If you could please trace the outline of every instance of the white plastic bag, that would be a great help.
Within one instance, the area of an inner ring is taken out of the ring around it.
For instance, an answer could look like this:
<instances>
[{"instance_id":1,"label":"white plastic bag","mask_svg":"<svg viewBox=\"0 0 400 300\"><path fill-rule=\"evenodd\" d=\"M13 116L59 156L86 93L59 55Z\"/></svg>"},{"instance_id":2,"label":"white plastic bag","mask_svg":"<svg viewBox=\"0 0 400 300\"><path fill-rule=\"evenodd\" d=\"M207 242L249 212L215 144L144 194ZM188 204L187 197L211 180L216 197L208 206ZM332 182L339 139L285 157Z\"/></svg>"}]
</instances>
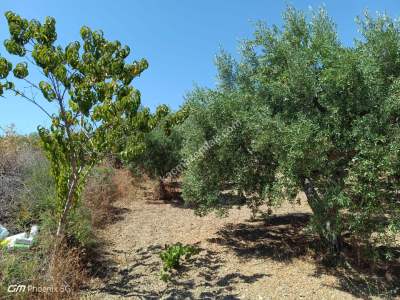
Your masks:
<instances>
[{"instance_id":1,"label":"white plastic bag","mask_svg":"<svg viewBox=\"0 0 400 300\"><path fill-rule=\"evenodd\" d=\"M8 249L12 249L16 243L16 240L19 239L25 239L29 236L26 235L28 234L24 232L25 233L21 233L11 236L8 237L4 240L8 243L7 244Z\"/></svg>"}]
</instances>

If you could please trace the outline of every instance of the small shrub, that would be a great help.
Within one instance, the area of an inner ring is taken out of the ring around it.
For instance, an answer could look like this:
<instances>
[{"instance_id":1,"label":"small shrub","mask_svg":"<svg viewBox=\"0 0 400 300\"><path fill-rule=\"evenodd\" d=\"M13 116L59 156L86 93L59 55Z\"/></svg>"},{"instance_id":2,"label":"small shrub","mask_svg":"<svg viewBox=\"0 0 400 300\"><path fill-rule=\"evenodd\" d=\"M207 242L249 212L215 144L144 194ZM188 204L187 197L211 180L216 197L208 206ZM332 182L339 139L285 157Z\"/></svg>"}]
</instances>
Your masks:
<instances>
[{"instance_id":1,"label":"small shrub","mask_svg":"<svg viewBox=\"0 0 400 300\"><path fill-rule=\"evenodd\" d=\"M17 231L21 228L15 222L15 218L18 218L19 211L25 213L26 211L19 209L23 206L21 195L28 194L29 182L32 173L38 166L45 165L46 161L42 153L38 147L38 139L34 136L25 136L17 135L12 127L6 131L5 135L0 137L0 219L3 225L7 227L12 233ZM36 189L32 189L29 193L36 193ZM47 184L43 184L44 188L52 185ZM29 216L24 216L24 218L29 218Z\"/></svg>"},{"instance_id":2,"label":"small shrub","mask_svg":"<svg viewBox=\"0 0 400 300\"><path fill-rule=\"evenodd\" d=\"M66 236L68 240L70 246L76 247L84 249L90 248L94 246L96 242L96 237L95 237L92 223L91 219L92 215L90 209L86 207L82 204L80 204L75 210L71 212L70 216L68 216L68 223L69 228L66 229Z\"/></svg>"},{"instance_id":3,"label":"small shrub","mask_svg":"<svg viewBox=\"0 0 400 300\"><path fill-rule=\"evenodd\" d=\"M170 278L172 270L177 270L180 266L181 258L189 259L193 255L197 254L200 251L196 247L189 245L182 245L181 243L177 243L173 245L166 245L165 250L160 253L160 257L163 263L163 268L160 274L160 276L163 281L168 281Z\"/></svg>"},{"instance_id":4,"label":"small shrub","mask_svg":"<svg viewBox=\"0 0 400 300\"><path fill-rule=\"evenodd\" d=\"M18 212L16 215L17 227L21 230L27 229L32 223L42 223L46 212L53 212L55 208L53 201L56 196L54 180L50 173L50 169L48 161L42 156L37 155L37 160L26 170L23 182L24 189L20 192L19 199Z\"/></svg>"}]
</instances>

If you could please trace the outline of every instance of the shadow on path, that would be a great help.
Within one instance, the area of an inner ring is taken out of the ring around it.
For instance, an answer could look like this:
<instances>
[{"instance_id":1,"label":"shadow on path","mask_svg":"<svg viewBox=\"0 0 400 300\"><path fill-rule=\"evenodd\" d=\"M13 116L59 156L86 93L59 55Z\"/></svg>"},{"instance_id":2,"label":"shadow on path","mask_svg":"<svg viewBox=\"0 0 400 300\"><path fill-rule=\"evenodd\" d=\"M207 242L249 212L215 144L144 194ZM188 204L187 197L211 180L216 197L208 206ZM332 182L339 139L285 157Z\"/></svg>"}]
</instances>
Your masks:
<instances>
[{"instance_id":1,"label":"shadow on path","mask_svg":"<svg viewBox=\"0 0 400 300\"><path fill-rule=\"evenodd\" d=\"M268 275L264 274L256 274L249 276L236 272L223 275L219 274L223 261L217 253L200 248L200 253L183 262L182 266L176 273L168 284L164 284L159 277L159 273L162 267L159 255L164 248L158 244L144 248L134 250L134 257L131 264L124 268L120 269L113 267L108 269L111 273L107 278L104 286L98 292L108 295L115 295L126 298L144 299L240 299L235 293L234 287L238 282L252 283Z\"/></svg>"},{"instance_id":2,"label":"shadow on path","mask_svg":"<svg viewBox=\"0 0 400 300\"><path fill-rule=\"evenodd\" d=\"M308 235L304 232L304 228L310 218L310 214L297 214L292 214L275 216L271 217L264 222L255 224L228 224L218 231L218 237L209 239L208 241L222 245L227 246L235 252L238 256L246 258L270 258L280 261L290 261L293 259L307 254L311 243L312 245L315 241L315 237Z\"/></svg>"},{"instance_id":3,"label":"shadow on path","mask_svg":"<svg viewBox=\"0 0 400 300\"><path fill-rule=\"evenodd\" d=\"M367 298L372 296L393 297L400 295L400 248L382 249L375 249L380 256L384 256L382 251L394 253L394 257L389 261L379 261L371 271L371 262L358 263L355 257L355 251L350 244L346 243L342 256L334 267L326 265L327 260L321 259L322 250L318 237L307 232L306 227L311 216L307 213L295 213L290 214L271 216L257 222L237 224L228 224L217 232L217 237L207 241L225 246L232 250L240 257L246 259L258 258L271 259L278 261L291 263L295 258L312 256L317 265L317 270L314 276L325 274L337 276L339 283L338 289L348 292L357 297ZM387 280L390 275L391 280Z\"/></svg>"}]
</instances>

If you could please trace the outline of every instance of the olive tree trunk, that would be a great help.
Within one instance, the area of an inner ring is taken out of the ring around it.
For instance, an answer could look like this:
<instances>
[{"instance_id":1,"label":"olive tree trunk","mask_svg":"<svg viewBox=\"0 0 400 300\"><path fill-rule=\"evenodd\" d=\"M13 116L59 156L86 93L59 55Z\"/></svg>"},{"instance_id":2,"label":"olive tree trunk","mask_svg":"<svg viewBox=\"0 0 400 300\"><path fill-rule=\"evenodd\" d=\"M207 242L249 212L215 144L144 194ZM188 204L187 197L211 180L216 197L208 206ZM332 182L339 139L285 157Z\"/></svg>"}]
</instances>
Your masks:
<instances>
[{"instance_id":1,"label":"olive tree trunk","mask_svg":"<svg viewBox=\"0 0 400 300\"><path fill-rule=\"evenodd\" d=\"M302 183L304 192L306 195L308 203L313 213L314 221L316 221L317 230L323 242L327 244L332 253L337 254L341 253L343 246L343 239L341 233L338 229L336 222L336 217L340 211L336 208L328 208L326 203L320 197L311 179L307 178L303 178Z\"/></svg>"}]
</instances>

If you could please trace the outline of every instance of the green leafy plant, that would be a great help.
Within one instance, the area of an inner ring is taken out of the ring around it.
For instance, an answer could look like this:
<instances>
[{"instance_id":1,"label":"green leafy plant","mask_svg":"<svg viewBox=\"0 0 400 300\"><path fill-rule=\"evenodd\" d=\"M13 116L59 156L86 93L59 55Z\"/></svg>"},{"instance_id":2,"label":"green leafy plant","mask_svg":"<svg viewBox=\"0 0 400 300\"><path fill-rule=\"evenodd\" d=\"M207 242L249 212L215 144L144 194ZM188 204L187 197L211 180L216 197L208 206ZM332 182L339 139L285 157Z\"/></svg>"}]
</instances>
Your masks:
<instances>
[{"instance_id":1,"label":"green leafy plant","mask_svg":"<svg viewBox=\"0 0 400 300\"><path fill-rule=\"evenodd\" d=\"M144 136L143 141L144 148L142 152L137 155L133 158L129 160L128 166L134 174L144 173L152 178L157 178L158 182L155 188L154 197L158 199L164 199L167 193L164 183L167 173L179 164L181 158L180 153L182 141L181 134L177 127L169 128L168 132L162 128L162 123L158 126Z\"/></svg>"},{"instance_id":2,"label":"green leafy plant","mask_svg":"<svg viewBox=\"0 0 400 300\"><path fill-rule=\"evenodd\" d=\"M132 80L139 75L149 66L145 59L130 63L126 62L130 52L129 47L121 45L120 41L110 41L105 38L102 31L94 31L87 27L82 27L80 33L82 42L76 41L70 43L65 47L56 44L57 38L55 18L47 17L43 24L36 20L27 20L8 10L5 14L8 24L10 37L3 42L7 52L23 60L14 66L6 59L0 56L0 94L9 91L35 105L52 120L51 128L38 127L40 139L49 160L52 173L55 179L56 195L55 201L57 224L56 236L62 236L66 229L70 212L78 206L81 199L81 192L91 168L104 157L106 150L112 150L117 140L121 139L126 128L139 131L148 127L151 116L147 110L140 107L140 93L131 84ZM47 111L38 99L34 98L18 87L19 80L40 92L43 100L56 105L58 111L53 114ZM31 68L36 69L42 76L41 81L35 77L29 78ZM6 80L11 72L17 81ZM131 149L127 147L124 151L137 151L138 147Z\"/></svg>"},{"instance_id":3,"label":"green leafy plant","mask_svg":"<svg viewBox=\"0 0 400 300\"><path fill-rule=\"evenodd\" d=\"M199 252L198 248L191 245L184 245L180 243L177 243L172 245L166 245L164 251L160 253L160 257L163 263L163 267L160 276L163 281L167 281L169 280L173 270L178 270L181 265L181 258L188 259L193 255L197 254Z\"/></svg>"}]
</instances>

